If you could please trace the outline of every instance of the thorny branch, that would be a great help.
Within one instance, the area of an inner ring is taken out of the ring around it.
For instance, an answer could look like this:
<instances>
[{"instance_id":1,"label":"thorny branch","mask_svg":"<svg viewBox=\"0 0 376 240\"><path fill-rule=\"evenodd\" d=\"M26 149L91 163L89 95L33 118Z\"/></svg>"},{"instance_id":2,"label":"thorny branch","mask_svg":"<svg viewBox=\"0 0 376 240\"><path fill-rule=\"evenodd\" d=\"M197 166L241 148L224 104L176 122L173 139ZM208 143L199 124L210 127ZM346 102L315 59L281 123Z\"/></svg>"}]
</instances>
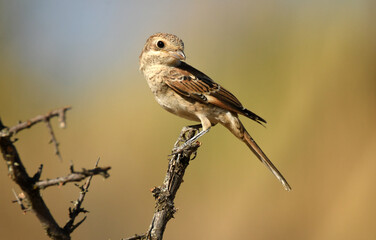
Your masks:
<instances>
[{"instance_id":1,"label":"thorny branch","mask_svg":"<svg viewBox=\"0 0 376 240\"><path fill-rule=\"evenodd\" d=\"M51 138L49 143L53 143L55 148L55 153L59 158L62 161L63 160L61 155L60 152L59 148L59 144L56 139L53 129L50 122L49 117L47 120L47 118L43 121L45 121L50 134Z\"/></svg>"},{"instance_id":2,"label":"thorny branch","mask_svg":"<svg viewBox=\"0 0 376 240\"><path fill-rule=\"evenodd\" d=\"M38 123L42 121L46 122L48 130L51 136L50 144L51 143L53 143L55 148L55 154L60 158L58 159L62 160L62 157L59 150L59 144L57 141L50 122L50 119L54 117L58 117L59 124L60 128L65 128L66 124L66 111L70 110L72 108L69 106L65 107L50 111L49 113L43 115L39 115L33 118L26 121L20 123L8 129L3 129L0 134L0 137L4 137L7 136L11 137L21 131L25 129L29 128Z\"/></svg>"},{"instance_id":3,"label":"thorny branch","mask_svg":"<svg viewBox=\"0 0 376 240\"><path fill-rule=\"evenodd\" d=\"M90 185L93 175L91 175L86 181L84 185L79 187L81 191L80 192L79 198L74 203L74 207L73 209L69 208L69 215L70 219L66 224L63 229L70 233L71 233L82 223L86 220L86 216L81 220L78 223L74 224L74 222L76 218L80 213L84 213L88 212L88 211L81 207L85 197ZM100 159L98 159L95 165L95 169L99 168L98 167L98 164Z\"/></svg>"},{"instance_id":4,"label":"thorny branch","mask_svg":"<svg viewBox=\"0 0 376 240\"><path fill-rule=\"evenodd\" d=\"M201 143L196 142L183 148L179 147L184 143L191 138L197 133L197 128L190 127L186 127L182 129L181 133L172 150L172 154L170 158L166 175L162 185L163 186L155 187L151 190L155 199L155 211L147 233L142 235L137 235L123 240L135 240L139 239L146 240L161 240L168 221L173 218L176 211L174 204L174 200L177 192L182 182L185 171L188 166L190 161L196 157L196 152Z\"/></svg>"},{"instance_id":5,"label":"thorny branch","mask_svg":"<svg viewBox=\"0 0 376 240\"><path fill-rule=\"evenodd\" d=\"M60 128L65 128L66 124L66 111L70 110L71 108L70 106L66 106L58 109L53 110L48 113L43 115L39 115L26 121L20 123L14 126L9 128L8 132L9 136L11 136L25 129L29 128L38 123L52 118L54 117L58 117L59 125Z\"/></svg>"},{"instance_id":6,"label":"thorny branch","mask_svg":"<svg viewBox=\"0 0 376 240\"><path fill-rule=\"evenodd\" d=\"M35 182L35 186L41 189L44 189L51 186L60 185L65 185L66 183L73 182L79 182L83 180L88 177L90 177L96 175L101 175L105 178L109 177L108 171L112 168L110 167L96 167L92 169L86 170L88 169L82 169L82 171L74 171L73 166L73 164L70 169L71 173L65 176L52 179L48 179Z\"/></svg>"},{"instance_id":7,"label":"thorny branch","mask_svg":"<svg viewBox=\"0 0 376 240\"><path fill-rule=\"evenodd\" d=\"M35 173L33 177L29 176L24 166L14 145L14 141L11 137L22 130L29 128L39 122L45 121L50 132L52 140L55 144L56 152L59 156L58 144L49 121L54 117L58 117L60 123L60 127L65 127L65 113L71 107L64 107L52 111L46 114L37 116L27 121L18 124L12 127L8 128L0 121L0 149L8 168L8 172L11 179L19 185L23 192L17 195L14 190L16 201L21 207L24 212L31 210L36 216L49 237L55 240L71 240L70 234L85 220L85 218L75 224L74 222L79 213L83 213L87 212L81 206L90 184L92 176L100 174L108 178L108 171L111 167L101 168L97 166L98 161L95 168L90 170L84 170L76 173L71 165L71 172L68 176L51 180L40 181L43 165L40 166L39 170ZM89 177L84 186L80 187L81 191L80 195L73 209L69 209L69 220L63 228L59 226L53 217L40 194L40 190L49 186L82 180L87 177Z\"/></svg>"}]
</instances>

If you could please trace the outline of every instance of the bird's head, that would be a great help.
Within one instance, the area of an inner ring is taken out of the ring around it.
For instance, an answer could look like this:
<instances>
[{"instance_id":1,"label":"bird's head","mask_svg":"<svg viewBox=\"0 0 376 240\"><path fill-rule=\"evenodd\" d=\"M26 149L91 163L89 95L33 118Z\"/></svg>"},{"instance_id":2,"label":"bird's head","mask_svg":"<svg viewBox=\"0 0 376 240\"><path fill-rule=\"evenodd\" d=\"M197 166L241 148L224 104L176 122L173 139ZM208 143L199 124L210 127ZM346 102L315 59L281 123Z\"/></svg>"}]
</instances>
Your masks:
<instances>
[{"instance_id":1,"label":"bird's head","mask_svg":"<svg viewBox=\"0 0 376 240\"><path fill-rule=\"evenodd\" d=\"M148 66L155 65L178 66L180 62L185 60L184 48L184 44L182 40L176 36L172 34L164 33L156 33L148 38L146 42L142 52L139 58L140 60L140 69L142 70Z\"/></svg>"}]
</instances>

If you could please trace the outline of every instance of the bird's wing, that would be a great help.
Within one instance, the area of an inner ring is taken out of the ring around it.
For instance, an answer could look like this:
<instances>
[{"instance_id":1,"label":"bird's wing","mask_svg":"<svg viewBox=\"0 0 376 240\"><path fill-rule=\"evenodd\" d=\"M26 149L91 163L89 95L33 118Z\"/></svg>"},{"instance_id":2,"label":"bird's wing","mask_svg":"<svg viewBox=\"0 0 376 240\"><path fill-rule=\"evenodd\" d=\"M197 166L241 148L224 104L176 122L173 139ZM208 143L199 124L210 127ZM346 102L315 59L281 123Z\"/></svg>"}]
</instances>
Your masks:
<instances>
[{"instance_id":1,"label":"bird's wing","mask_svg":"<svg viewBox=\"0 0 376 240\"><path fill-rule=\"evenodd\" d=\"M179 67L171 69L168 75L166 75L164 79L165 83L175 91L181 95L207 104L212 104L230 111L241 114L261 124L266 122L265 120L254 113L243 107L239 100L235 96L208 77L208 76L182 61Z\"/></svg>"}]
</instances>

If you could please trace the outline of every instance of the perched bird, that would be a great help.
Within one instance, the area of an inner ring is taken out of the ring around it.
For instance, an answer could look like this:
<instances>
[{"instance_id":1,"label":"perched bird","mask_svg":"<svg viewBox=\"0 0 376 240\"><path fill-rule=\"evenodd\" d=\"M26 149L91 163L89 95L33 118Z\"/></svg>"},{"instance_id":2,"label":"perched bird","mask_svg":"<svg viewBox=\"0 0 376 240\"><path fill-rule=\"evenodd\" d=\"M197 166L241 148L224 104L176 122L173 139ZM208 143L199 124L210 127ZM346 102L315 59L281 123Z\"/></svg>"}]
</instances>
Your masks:
<instances>
[{"instance_id":1,"label":"perched bird","mask_svg":"<svg viewBox=\"0 0 376 240\"><path fill-rule=\"evenodd\" d=\"M181 117L191 120L201 122L202 131L188 141L193 142L199 137L208 132L211 127L218 123L224 126L238 138L244 142L261 161L277 178L283 185L286 190L291 190L290 186L282 175L248 133L238 117L239 113L261 124L267 121L244 107L236 97L206 75L185 62L184 45L183 41L175 35L164 33L156 33L148 38L139 58L140 62L140 69L144 75L150 88L154 95L156 100L163 108L172 113Z\"/></svg>"}]
</instances>

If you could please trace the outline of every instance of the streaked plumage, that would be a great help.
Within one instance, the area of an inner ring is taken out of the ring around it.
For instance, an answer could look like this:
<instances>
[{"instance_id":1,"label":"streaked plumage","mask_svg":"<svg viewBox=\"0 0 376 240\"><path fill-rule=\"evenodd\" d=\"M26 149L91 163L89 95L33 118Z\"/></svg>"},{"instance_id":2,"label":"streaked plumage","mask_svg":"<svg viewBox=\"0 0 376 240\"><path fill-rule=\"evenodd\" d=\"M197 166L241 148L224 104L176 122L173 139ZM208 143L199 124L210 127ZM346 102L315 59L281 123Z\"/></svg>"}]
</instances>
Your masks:
<instances>
[{"instance_id":1,"label":"streaked plumage","mask_svg":"<svg viewBox=\"0 0 376 240\"><path fill-rule=\"evenodd\" d=\"M181 62L181 64L175 68L170 70L169 75L163 76L167 85L177 92L187 97L191 97L197 100L207 104L209 103L236 113L241 114L251 119L256 121L261 124L261 122L266 123L266 121L257 115L242 106L242 105L236 97L224 88L215 82L203 73L184 62Z\"/></svg>"},{"instance_id":2,"label":"streaked plumage","mask_svg":"<svg viewBox=\"0 0 376 240\"><path fill-rule=\"evenodd\" d=\"M283 185L287 191L292 189L282 175L248 133L239 119L238 114L243 115L261 124L266 122L264 119L245 108L235 96L203 73L184 62L185 58L183 41L173 34L157 33L149 37L140 56L140 69L143 73L157 101L163 108L172 113L187 119L201 122L203 129L201 133L204 134L213 126L218 123L229 129L233 134L244 142L252 151L272 172Z\"/></svg>"}]
</instances>

